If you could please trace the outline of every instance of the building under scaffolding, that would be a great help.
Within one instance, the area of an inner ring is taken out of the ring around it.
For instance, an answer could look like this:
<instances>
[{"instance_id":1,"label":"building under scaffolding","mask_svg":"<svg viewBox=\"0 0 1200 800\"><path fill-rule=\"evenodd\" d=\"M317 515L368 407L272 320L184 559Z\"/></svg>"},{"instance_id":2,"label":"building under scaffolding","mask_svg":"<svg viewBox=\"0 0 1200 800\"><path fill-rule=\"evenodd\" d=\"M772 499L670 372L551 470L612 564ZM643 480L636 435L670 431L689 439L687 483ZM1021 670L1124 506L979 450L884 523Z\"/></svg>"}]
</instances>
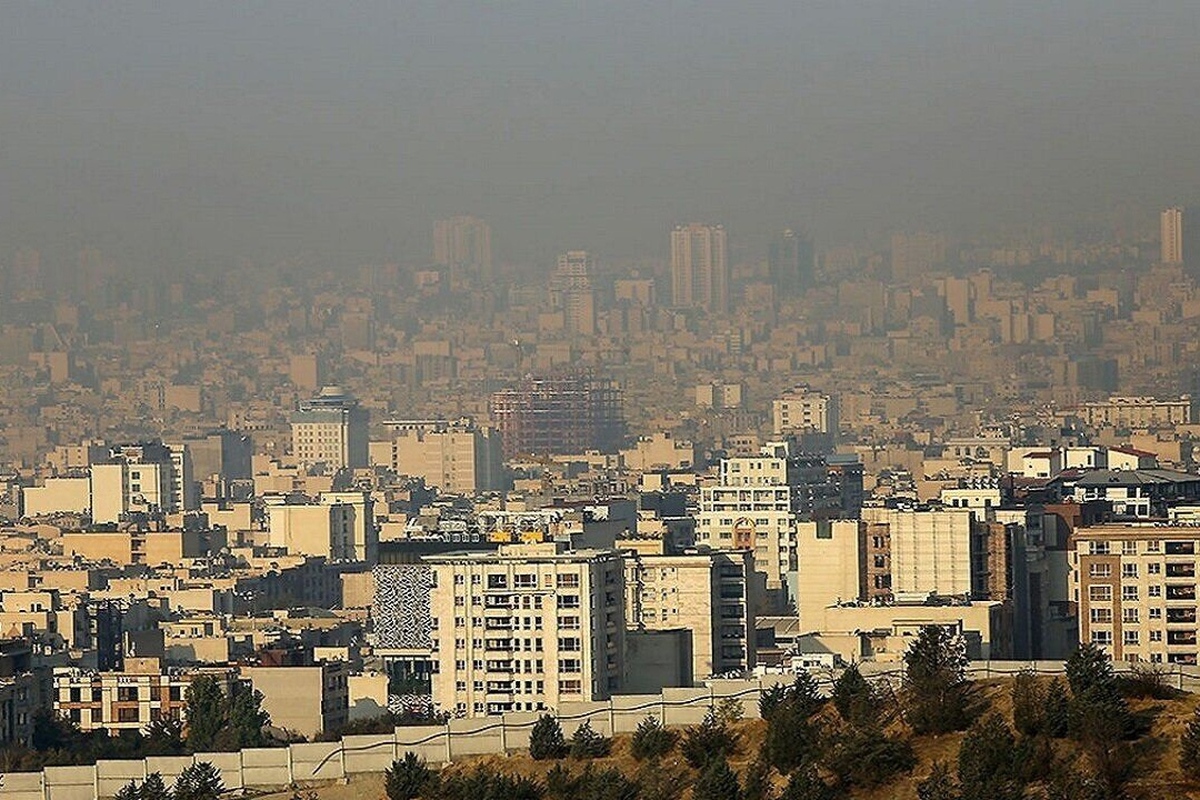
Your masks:
<instances>
[{"instance_id":1,"label":"building under scaffolding","mask_svg":"<svg viewBox=\"0 0 1200 800\"><path fill-rule=\"evenodd\" d=\"M588 373L542 378L527 376L515 387L496 392L491 396L490 409L492 420L501 433L504 456L509 459L519 456L581 453L587 451L616 452L623 443L625 432L621 390L612 381L598 379Z\"/></svg>"}]
</instances>

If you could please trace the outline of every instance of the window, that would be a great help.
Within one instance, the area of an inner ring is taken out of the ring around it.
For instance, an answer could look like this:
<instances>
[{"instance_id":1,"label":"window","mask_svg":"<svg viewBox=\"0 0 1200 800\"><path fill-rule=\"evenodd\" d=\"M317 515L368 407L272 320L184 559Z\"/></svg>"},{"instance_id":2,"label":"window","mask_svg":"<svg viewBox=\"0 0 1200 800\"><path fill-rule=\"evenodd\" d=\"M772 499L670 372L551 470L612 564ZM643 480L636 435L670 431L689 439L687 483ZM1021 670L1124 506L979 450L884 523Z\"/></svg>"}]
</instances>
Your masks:
<instances>
[{"instance_id":1,"label":"window","mask_svg":"<svg viewBox=\"0 0 1200 800\"><path fill-rule=\"evenodd\" d=\"M1162 642L1162 631L1149 631L1149 640L1152 642Z\"/></svg>"},{"instance_id":2,"label":"window","mask_svg":"<svg viewBox=\"0 0 1200 800\"><path fill-rule=\"evenodd\" d=\"M117 721L121 723L135 723L139 721L139 710L135 707L124 707L117 710Z\"/></svg>"},{"instance_id":3,"label":"window","mask_svg":"<svg viewBox=\"0 0 1200 800\"><path fill-rule=\"evenodd\" d=\"M1091 555L1108 555L1110 551L1109 543L1100 541L1088 541L1088 553Z\"/></svg>"},{"instance_id":4,"label":"window","mask_svg":"<svg viewBox=\"0 0 1200 800\"><path fill-rule=\"evenodd\" d=\"M1106 578L1111 577L1111 565L1107 564L1091 564L1089 568L1089 576L1095 578Z\"/></svg>"},{"instance_id":5,"label":"window","mask_svg":"<svg viewBox=\"0 0 1200 800\"><path fill-rule=\"evenodd\" d=\"M1139 594L1137 585L1127 585L1122 587L1121 597L1123 601L1134 601L1138 600Z\"/></svg>"},{"instance_id":6,"label":"window","mask_svg":"<svg viewBox=\"0 0 1200 800\"><path fill-rule=\"evenodd\" d=\"M1153 585L1148 587L1148 596L1154 598L1161 597L1161 586Z\"/></svg>"},{"instance_id":7,"label":"window","mask_svg":"<svg viewBox=\"0 0 1200 800\"><path fill-rule=\"evenodd\" d=\"M582 694L582 682L579 680L563 680L559 682L559 690L560 694Z\"/></svg>"},{"instance_id":8,"label":"window","mask_svg":"<svg viewBox=\"0 0 1200 800\"><path fill-rule=\"evenodd\" d=\"M1137 545L1136 541L1123 541L1121 551L1123 555L1136 555L1137 551Z\"/></svg>"},{"instance_id":9,"label":"window","mask_svg":"<svg viewBox=\"0 0 1200 800\"><path fill-rule=\"evenodd\" d=\"M1123 632L1123 644L1128 645L1139 645L1139 632L1136 630L1127 630Z\"/></svg>"},{"instance_id":10,"label":"window","mask_svg":"<svg viewBox=\"0 0 1200 800\"><path fill-rule=\"evenodd\" d=\"M1125 623L1137 623L1139 620L1139 610L1135 607L1131 608L1122 608L1122 621Z\"/></svg>"},{"instance_id":11,"label":"window","mask_svg":"<svg viewBox=\"0 0 1200 800\"><path fill-rule=\"evenodd\" d=\"M558 604L560 608L580 608L580 597L577 595L564 595L558 598Z\"/></svg>"},{"instance_id":12,"label":"window","mask_svg":"<svg viewBox=\"0 0 1200 800\"><path fill-rule=\"evenodd\" d=\"M536 574L519 574L514 577L514 588L521 589L536 588L538 582Z\"/></svg>"},{"instance_id":13,"label":"window","mask_svg":"<svg viewBox=\"0 0 1200 800\"><path fill-rule=\"evenodd\" d=\"M1092 623L1097 623L1106 624L1112 622L1112 610L1109 608L1092 608L1090 611L1090 618Z\"/></svg>"},{"instance_id":14,"label":"window","mask_svg":"<svg viewBox=\"0 0 1200 800\"><path fill-rule=\"evenodd\" d=\"M1161 564L1156 562L1154 563L1149 563L1147 566L1147 573L1152 575L1156 575L1161 573Z\"/></svg>"},{"instance_id":15,"label":"window","mask_svg":"<svg viewBox=\"0 0 1200 800\"><path fill-rule=\"evenodd\" d=\"M1138 565L1135 563L1127 563L1122 564L1121 571L1122 578L1138 578Z\"/></svg>"},{"instance_id":16,"label":"window","mask_svg":"<svg viewBox=\"0 0 1200 800\"><path fill-rule=\"evenodd\" d=\"M1093 585L1089 587L1089 599L1092 601L1110 601L1112 598L1112 587L1109 585Z\"/></svg>"},{"instance_id":17,"label":"window","mask_svg":"<svg viewBox=\"0 0 1200 800\"><path fill-rule=\"evenodd\" d=\"M136 687L118 687L118 701L123 702L136 702L138 699L138 688Z\"/></svg>"},{"instance_id":18,"label":"window","mask_svg":"<svg viewBox=\"0 0 1200 800\"><path fill-rule=\"evenodd\" d=\"M581 650L581 640L576 637L564 637L559 639L559 651L573 652Z\"/></svg>"},{"instance_id":19,"label":"window","mask_svg":"<svg viewBox=\"0 0 1200 800\"><path fill-rule=\"evenodd\" d=\"M1112 645L1112 632L1105 630L1092 631L1092 643L1103 646Z\"/></svg>"},{"instance_id":20,"label":"window","mask_svg":"<svg viewBox=\"0 0 1200 800\"><path fill-rule=\"evenodd\" d=\"M1161 548L1159 540L1151 540L1146 542L1146 551L1150 553L1155 553L1160 552Z\"/></svg>"},{"instance_id":21,"label":"window","mask_svg":"<svg viewBox=\"0 0 1200 800\"><path fill-rule=\"evenodd\" d=\"M1162 608L1152 608L1148 610L1148 618L1152 620L1157 620L1162 618Z\"/></svg>"}]
</instances>

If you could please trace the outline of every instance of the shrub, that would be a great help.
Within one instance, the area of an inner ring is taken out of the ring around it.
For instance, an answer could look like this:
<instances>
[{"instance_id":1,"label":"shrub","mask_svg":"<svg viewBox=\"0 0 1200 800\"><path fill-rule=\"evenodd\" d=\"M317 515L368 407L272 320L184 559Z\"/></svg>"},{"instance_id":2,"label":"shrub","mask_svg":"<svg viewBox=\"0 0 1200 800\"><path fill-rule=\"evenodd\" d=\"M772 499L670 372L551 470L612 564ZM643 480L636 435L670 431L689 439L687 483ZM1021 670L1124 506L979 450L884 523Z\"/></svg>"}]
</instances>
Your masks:
<instances>
[{"instance_id":1,"label":"shrub","mask_svg":"<svg viewBox=\"0 0 1200 800\"><path fill-rule=\"evenodd\" d=\"M532 729L529 748L530 756L536 760L545 760L561 758L566 755L568 749L560 723L553 715L543 714L539 718Z\"/></svg>"},{"instance_id":2,"label":"shrub","mask_svg":"<svg viewBox=\"0 0 1200 800\"><path fill-rule=\"evenodd\" d=\"M410 750L403 759L395 760L385 772L385 790L388 800L415 800L432 782L434 775L423 760Z\"/></svg>"},{"instance_id":3,"label":"shrub","mask_svg":"<svg viewBox=\"0 0 1200 800\"><path fill-rule=\"evenodd\" d=\"M637 781L641 790L640 800L678 800L690 783L689 777L685 769L677 762L664 762L655 760L643 764L638 768Z\"/></svg>"},{"instance_id":4,"label":"shrub","mask_svg":"<svg viewBox=\"0 0 1200 800\"><path fill-rule=\"evenodd\" d=\"M761 758L756 758L747 768L744 778L744 784L742 792L743 800L771 800L773 795L770 766Z\"/></svg>"},{"instance_id":5,"label":"shrub","mask_svg":"<svg viewBox=\"0 0 1200 800\"><path fill-rule=\"evenodd\" d=\"M226 790L219 772L214 765L208 762L197 762L182 770L176 780L172 793L174 800L218 800L219 796Z\"/></svg>"},{"instance_id":6,"label":"shrub","mask_svg":"<svg viewBox=\"0 0 1200 800\"><path fill-rule=\"evenodd\" d=\"M1094 643L1088 642L1077 647L1068 660L1066 666L1066 674L1072 694L1076 697L1099 690L1107 693L1116 691L1115 671L1107 655Z\"/></svg>"},{"instance_id":7,"label":"shrub","mask_svg":"<svg viewBox=\"0 0 1200 800\"><path fill-rule=\"evenodd\" d=\"M1169 700L1178 697L1181 693L1169 684L1170 674L1156 665L1134 665L1130 673L1116 677L1119 694L1127 698Z\"/></svg>"},{"instance_id":8,"label":"shrub","mask_svg":"<svg viewBox=\"0 0 1200 800\"><path fill-rule=\"evenodd\" d=\"M1028 670L1022 670L1014 678L1011 689L1014 728L1024 736L1036 736L1045 726L1046 698L1033 672Z\"/></svg>"},{"instance_id":9,"label":"shrub","mask_svg":"<svg viewBox=\"0 0 1200 800\"><path fill-rule=\"evenodd\" d=\"M523 777L511 776L480 765L473 772L453 774L440 780L435 792L430 793L440 800L483 800L487 798L503 798L503 800L541 800L543 793L543 787L535 781Z\"/></svg>"},{"instance_id":10,"label":"shrub","mask_svg":"<svg viewBox=\"0 0 1200 800\"><path fill-rule=\"evenodd\" d=\"M832 692L832 701L842 719L848 723L855 725L872 724L878 718L878 700L876 691L862 675L857 665L852 665L843 671L835 683Z\"/></svg>"},{"instance_id":11,"label":"shrub","mask_svg":"<svg viewBox=\"0 0 1200 800\"><path fill-rule=\"evenodd\" d=\"M709 711L700 725L690 727L685 731L681 748L683 756L691 767L702 770L712 759L724 759L733 754L736 748L736 737L725 724L718 720L713 712Z\"/></svg>"},{"instance_id":12,"label":"shrub","mask_svg":"<svg viewBox=\"0 0 1200 800\"><path fill-rule=\"evenodd\" d=\"M741 700L735 697L725 697L716 706L715 713L719 720L728 725L732 725L742 720L744 715L744 712Z\"/></svg>"},{"instance_id":13,"label":"shrub","mask_svg":"<svg viewBox=\"0 0 1200 800\"><path fill-rule=\"evenodd\" d=\"M916 757L910 744L906 741L890 737L873 728L856 728L835 737L828 749L826 764L842 784L853 786L875 787L891 782L897 775L910 772L916 764Z\"/></svg>"},{"instance_id":14,"label":"shrub","mask_svg":"<svg viewBox=\"0 0 1200 800\"><path fill-rule=\"evenodd\" d=\"M1195 782L1200 781L1200 709L1197 709L1192 718L1186 725L1180 739L1180 753L1179 757L1181 770L1188 779Z\"/></svg>"},{"instance_id":15,"label":"shrub","mask_svg":"<svg viewBox=\"0 0 1200 800\"><path fill-rule=\"evenodd\" d=\"M736 775L731 769L726 759L722 756L712 758L705 767L693 788L693 800L741 800L741 788Z\"/></svg>"},{"instance_id":16,"label":"shrub","mask_svg":"<svg viewBox=\"0 0 1200 800\"><path fill-rule=\"evenodd\" d=\"M960 800L958 787L950 770L946 763L939 761L934 761L930 774L917 784L916 788L918 800Z\"/></svg>"},{"instance_id":17,"label":"shrub","mask_svg":"<svg viewBox=\"0 0 1200 800\"><path fill-rule=\"evenodd\" d=\"M631 739L631 753L638 761L661 758L671 751L676 743L677 735L663 727L655 717L647 717L638 726Z\"/></svg>"},{"instance_id":18,"label":"shrub","mask_svg":"<svg viewBox=\"0 0 1200 800\"><path fill-rule=\"evenodd\" d=\"M1024 782L1021 777L1014 737L1006 722L998 714L989 713L968 730L961 744L958 759L958 779L962 800L1020 800L1024 794Z\"/></svg>"},{"instance_id":19,"label":"shrub","mask_svg":"<svg viewBox=\"0 0 1200 800\"><path fill-rule=\"evenodd\" d=\"M837 800L837 796L833 789L822 779L812 767L807 767L792 773L780 800Z\"/></svg>"},{"instance_id":20,"label":"shrub","mask_svg":"<svg viewBox=\"0 0 1200 800\"><path fill-rule=\"evenodd\" d=\"M579 759L604 758L611 752L611 740L599 734L590 726L590 722L586 722L577 728L572 738L570 753L571 757Z\"/></svg>"}]
</instances>

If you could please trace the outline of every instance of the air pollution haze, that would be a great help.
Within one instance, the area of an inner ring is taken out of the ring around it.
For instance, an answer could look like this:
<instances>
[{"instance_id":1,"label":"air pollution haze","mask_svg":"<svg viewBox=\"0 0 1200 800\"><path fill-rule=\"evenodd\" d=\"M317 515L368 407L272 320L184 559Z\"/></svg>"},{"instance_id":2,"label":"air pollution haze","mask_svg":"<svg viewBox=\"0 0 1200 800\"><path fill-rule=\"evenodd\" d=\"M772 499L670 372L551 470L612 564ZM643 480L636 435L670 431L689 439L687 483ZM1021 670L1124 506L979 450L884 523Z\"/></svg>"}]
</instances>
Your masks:
<instances>
[{"instance_id":1,"label":"air pollution haze","mask_svg":"<svg viewBox=\"0 0 1200 800\"><path fill-rule=\"evenodd\" d=\"M181 259L278 258L307 253L328 261L428 258L431 220L465 212L488 219L505 262L545 261L567 246L587 247L614 257L665 256L665 231L679 220L721 220L737 233L733 243L759 242L784 225L803 224L818 242L830 244L898 230L927 228L967 234L1057 225L1145 223L1160 205L1194 200L1200 153L1193 140L1200 120L1200 6L1193 2L1070 1L1039 4L948 2L764 2L749 3L205 3L7 4L0 30L0 250L93 246L133 262L168 265Z\"/></svg>"}]
</instances>

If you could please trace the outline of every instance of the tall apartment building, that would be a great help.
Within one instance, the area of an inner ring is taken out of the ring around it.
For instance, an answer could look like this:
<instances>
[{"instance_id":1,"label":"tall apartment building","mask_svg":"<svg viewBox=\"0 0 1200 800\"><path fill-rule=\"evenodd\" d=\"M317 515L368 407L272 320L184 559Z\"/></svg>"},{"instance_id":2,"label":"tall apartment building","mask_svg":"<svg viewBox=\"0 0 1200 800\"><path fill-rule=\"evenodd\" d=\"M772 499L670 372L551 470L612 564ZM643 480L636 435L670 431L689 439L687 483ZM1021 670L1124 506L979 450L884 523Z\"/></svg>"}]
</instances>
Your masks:
<instances>
[{"instance_id":1,"label":"tall apartment building","mask_svg":"<svg viewBox=\"0 0 1200 800\"><path fill-rule=\"evenodd\" d=\"M624 565L619 552L606 550L560 551L556 544L504 545L496 551L427 556L424 560L433 566L433 587L430 593L433 650L437 667L432 684L434 706L446 711L479 715L558 708L561 702L605 700L622 686L624 665L625 609Z\"/></svg>"},{"instance_id":2,"label":"tall apartment building","mask_svg":"<svg viewBox=\"0 0 1200 800\"><path fill-rule=\"evenodd\" d=\"M388 435L388 440L371 443L371 464L389 467L396 474L422 478L426 484L448 494L472 495L477 493L502 490L507 487L499 432L489 427L479 426L469 417L456 420L390 420L383 423Z\"/></svg>"},{"instance_id":3,"label":"tall apartment building","mask_svg":"<svg viewBox=\"0 0 1200 800\"><path fill-rule=\"evenodd\" d=\"M1170 526L1157 523L1103 524L1075 530L1072 563L1072 581L1079 612L1080 640L1092 642L1104 648L1114 660L1195 665L1200 654L1197 632L1197 554L1200 547L1200 526Z\"/></svg>"},{"instance_id":4,"label":"tall apartment building","mask_svg":"<svg viewBox=\"0 0 1200 800\"><path fill-rule=\"evenodd\" d=\"M102 460L93 462L90 467L90 486L92 518L94 523L116 523L129 513L169 513L198 507L191 470L191 462L185 445L169 446L157 442L112 447Z\"/></svg>"},{"instance_id":5,"label":"tall apartment building","mask_svg":"<svg viewBox=\"0 0 1200 800\"><path fill-rule=\"evenodd\" d=\"M1185 260L1184 234L1185 230L1185 210L1181 207L1172 207L1163 210L1160 215L1161 263L1172 265L1182 265ZM1199 254L1188 254L1194 256Z\"/></svg>"},{"instance_id":6,"label":"tall apartment building","mask_svg":"<svg viewBox=\"0 0 1200 800\"><path fill-rule=\"evenodd\" d=\"M713 313L724 313L728 307L729 278L728 245L724 225L694 224L676 226L671 233L672 303L677 308L702 308Z\"/></svg>"},{"instance_id":7,"label":"tall apartment building","mask_svg":"<svg viewBox=\"0 0 1200 800\"><path fill-rule=\"evenodd\" d=\"M336 561L361 561L374 562L377 557L378 537L373 518L373 506L368 492L331 492L321 494L317 503L289 503L268 501L265 508L268 525L268 544L285 549L291 554L317 556Z\"/></svg>"},{"instance_id":8,"label":"tall apartment building","mask_svg":"<svg viewBox=\"0 0 1200 800\"><path fill-rule=\"evenodd\" d=\"M879 508L865 508L862 515L864 521L872 526L886 525L888 541L887 559L890 567L890 584L892 596L903 598L930 595L970 597L974 593L973 580L975 565L972 560L972 537L975 523L973 511L966 509L932 510L910 510Z\"/></svg>"},{"instance_id":9,"label":"tall apartment building","mask_svg":"<svg viewBox=\"0 0 1200 800\"><path fill-rule=\"evenodd\" d=\"M772 241L769 248L768 263L770 279L780 297L798 297L814 284L815 264L813 246L810 239L792 229L786 229Z\"/></svg>"},{"instance_id":10,"label":"tall apartment building","mask_svg":"<svg viewBox=\"0 0 1200 800\"><path fill-rule=\"evenodd\" d=\"M1185 395L1174 399L1161 399L1137 396L1115 396L1102 401L1085 402L1076 410L1081 420L1090 427L1118 427L1135 428L1164 427L1189 423L1194 420L1193 401L1190 396Z\"/></svg>"},{"instance_id":11,"label":"tall apartment building","mask_svg":"<svg viewBox=\"0 0 1200 800\"><path fill-rule=\"evenodd\" d=\"M335 386L326 386L314 397L301 403L298 411L293 414L291 424L293 456L302 467L323 463L331 470L364 467L368 464L368 434L369 414L350 394Z\"/></svg>"},{"instance_id":12,"label":"tall apartment building","mask_svg":"<svg viewBox=\"0 0 1200 800\"><path fill-rule=\"evenodd\" d=\"M491 234L490 226L484 221L468 215L463 215L436 221L434 227L434 262L449 267L467 268L481 279L488 280L492 277L493 260L490 240Z\"/></svg>"},{"instance_id":13,"label":"tall apartment building","mask_svg":"<svg viewBox=\"0 0 1200 800\"><path fill-rule=\"evenodd\" d=\"M492 421L500 433L505 458L509 459L522 455L577 454L592 450L608 453L616 452L623 442L625 431L621 390L613 382L596 378L587 374L566 374L543 378L528 376L516 386L493 393L489 403Z\"/></svg>"},{"instance_id":14,"label":"tall apartment building","mask_svg":"<svg viewBox=\"0 0 1200 800\"><path fill-rule=\"evenodd\" d=\"M559 297L563 310L565 328L571 333L591 336L595 333L596 321L595 294L592 283L596 265L595 256L585 251L572 251L558 255L556 271L552 279L552 287Z\"/></svg>"},{"instance_id":15,"label":"tall apartment building","mask_svg":"<svg viewBox=\"0 0 1200 800\"><path fill-rule=\"evenodd\" d=\"M685 677L684 685L730 672L745 672L755 666L753 595L753 558L750 551L694 551L678 555L664 555L659 544L658 552L630 551L624 554L627 623L631 629L650 630L684 629L690 632L692 663L692 675Z\"/></svg>"},{"instance_id":16,"label":"tall apartment building","mask_svg":"<svg viewBox=\"0 0 1200 800\"><path fill-rule=\"evenodd\" d=\"M773 432L778 435L809 432L829 435L835 442L839 429L839 417L838 402L836 398L826 394L812 391L804 387L796 387L772 402Z\"/></svg>"}]
</instances>

